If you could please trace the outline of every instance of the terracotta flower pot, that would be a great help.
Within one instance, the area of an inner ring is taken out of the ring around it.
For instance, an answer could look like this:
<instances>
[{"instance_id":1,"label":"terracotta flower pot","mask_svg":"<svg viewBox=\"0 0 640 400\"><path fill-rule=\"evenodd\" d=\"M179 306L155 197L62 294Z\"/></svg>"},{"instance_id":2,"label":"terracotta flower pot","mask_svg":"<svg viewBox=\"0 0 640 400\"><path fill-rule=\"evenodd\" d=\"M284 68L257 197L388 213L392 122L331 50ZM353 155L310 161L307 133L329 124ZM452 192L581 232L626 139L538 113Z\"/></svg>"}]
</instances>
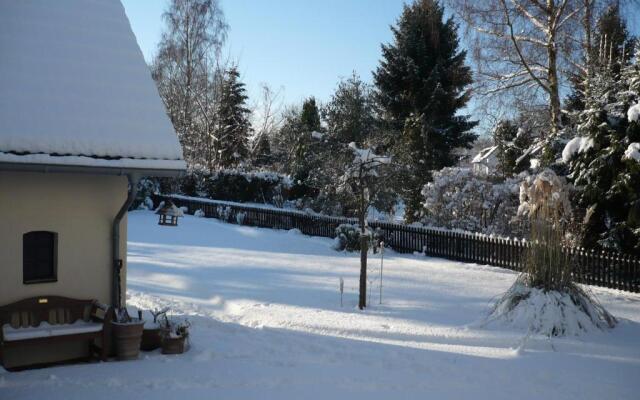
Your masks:
<instances>
[{"instance_id":1,"label":"terracotta flower pot","mask_svg":"<svg viewBox=\"0 0 640 400\"><path fill-rule=\"evenodd\" d=\"M144 320L135 319L130 322L125 323L113 322L112 324L116 350L116 358L119 360L128 360L137 359L140 351L140 346L143 332Z\"/></svg>"}]
</instances>

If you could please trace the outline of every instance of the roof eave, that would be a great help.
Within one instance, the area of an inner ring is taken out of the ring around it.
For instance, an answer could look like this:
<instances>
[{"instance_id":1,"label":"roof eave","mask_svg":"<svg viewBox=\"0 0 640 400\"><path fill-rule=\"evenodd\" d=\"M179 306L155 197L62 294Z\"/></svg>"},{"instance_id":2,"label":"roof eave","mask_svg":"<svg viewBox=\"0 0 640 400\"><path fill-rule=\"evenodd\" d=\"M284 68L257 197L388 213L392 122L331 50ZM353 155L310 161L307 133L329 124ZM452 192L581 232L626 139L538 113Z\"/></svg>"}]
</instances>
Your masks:
<instances>
[{"instance_id":1,"label":"roof eave","mask_svg":"<svg viewBox=\"0 0 640 400\"><path fill-rule=\"evenodd\" d=\"M115 167L93 166L71 165L24 163L0 162L0 171L38 172L43 173L60 173L83 174L120 176L133 175L141 177L179 177L185 174L185 169L167 169L145 168Z\"/></svg>"}]
</instances>

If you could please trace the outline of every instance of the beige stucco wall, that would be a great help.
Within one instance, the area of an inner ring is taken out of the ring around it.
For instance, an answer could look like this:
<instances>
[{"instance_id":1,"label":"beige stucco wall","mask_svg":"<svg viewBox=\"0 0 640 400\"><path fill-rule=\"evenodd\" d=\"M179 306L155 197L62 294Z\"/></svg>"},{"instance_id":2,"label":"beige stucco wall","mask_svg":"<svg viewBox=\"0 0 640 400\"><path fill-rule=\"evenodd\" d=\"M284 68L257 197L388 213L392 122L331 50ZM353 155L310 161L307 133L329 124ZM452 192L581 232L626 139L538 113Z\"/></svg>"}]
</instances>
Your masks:
<instances>
[{"instance_id":1,"label":"beige stucco wall","mask_svg":"<svg viewBox=\"0 0 640 400\"><path fill-rule=\"evenodd\" d=\"M97 299L106 304L110 303L112 260L112 222L127 196L127 177L72 174L53 174L0 171L0 305L31 297L43 295L60 295L74 298ZM36 229L57 232L58 242L57 282L23 285L22 266L22 234ZM121 223L120 243L121 255L125 262L126 272L126 216ZM126 275L123 273L123 293L126 293Z\"/></svg>"}]
</instances>

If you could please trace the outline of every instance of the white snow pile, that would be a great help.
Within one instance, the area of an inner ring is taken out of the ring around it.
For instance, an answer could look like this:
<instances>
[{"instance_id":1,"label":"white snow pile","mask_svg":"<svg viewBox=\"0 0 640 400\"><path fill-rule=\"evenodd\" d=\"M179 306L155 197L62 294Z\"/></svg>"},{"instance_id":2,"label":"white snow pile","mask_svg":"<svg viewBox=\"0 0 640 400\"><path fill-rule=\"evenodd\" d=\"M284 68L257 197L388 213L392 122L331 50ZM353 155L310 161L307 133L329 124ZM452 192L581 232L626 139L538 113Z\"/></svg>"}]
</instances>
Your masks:
<instances>
[{"instance_id":1,"label":"white snow pile","mask_svg":"<svg viewBox=\"0 0 640 400\"><path fill-rule=\"evenodd\" d=\"M568 163L575 154L583 153L588 150L594 146L594 142L592 138L585 137L581 136L577 136L570 140L565 146L562 152L562 159L564 163Z\"/></svg>"},{"instance_id":2,"label":"white snow pile","mask_svg":"<svg viewBox=\"0 0 640 400\"><path fill-rule=\"evenodd\" d=\"M640 103L629 108L627 112L628 121L631 122L636 122L640 121Z\"/></svg>"},{"instance_id":3,"label":"white snow pile","mask_svg":"<svg viewBox=\"0 0 640 400\"><path fill-rule=\"evenodd\" d=\"M640 143L635 142L630 144L629 145L624 154L623 159L636 160L634 161L640 162Z\"/></svg>"},{"instance_id":4,"label":"white snow pile","mask_svg":"<svg viewBox=\"0 0 640 400\"><path fill-rule=\"evenodd\" d=\"M492 326L500 328L505 326L533 334L540 334L546 336L576 336L597 331L602 331L615 326L616 322L615 318L585 292L577 287L573 287L566 292L555 291L529 287L519 279L495 305L486 321L486 326Z\"/></svg>"}]
</instances>

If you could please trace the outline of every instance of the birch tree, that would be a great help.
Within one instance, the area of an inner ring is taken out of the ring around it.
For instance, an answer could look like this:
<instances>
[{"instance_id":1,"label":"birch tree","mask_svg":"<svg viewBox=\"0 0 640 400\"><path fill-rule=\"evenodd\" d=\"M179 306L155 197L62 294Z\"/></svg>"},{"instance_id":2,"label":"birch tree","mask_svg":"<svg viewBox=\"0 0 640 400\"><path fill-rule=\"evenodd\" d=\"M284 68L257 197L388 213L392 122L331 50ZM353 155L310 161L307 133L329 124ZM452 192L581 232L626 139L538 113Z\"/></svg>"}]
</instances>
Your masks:
<instances>
[{"instance_id":1,"label":"birch tree","mask_svg":"<svg viewBox=\"0 0 640 400\"><path fill-rule=\"evenodd\" d=\"M209 116L215 96L211 95L212 85L216 84L215 74L220 60L220 51L225 41L228 28L218 0L172 0L163 16L165 27L151 69L162 99L183 147L185 158L191 165L204 162L207 145L211 146L210 134L213 122Z\"/></svg>"},{"instance_id":2,"label":"birch tree","mask_svg":"<svg viewBox=\"0 0 640 400\"><path fill-rule=\"evenodd\" d=\"M570 73L577 68L585 68L579 62L580 49L584 44L579 36L581 19L586 10L591 10L593 0L451 0L452 4L467 26L467 31L476 65L477 93L485 95L504 94L515 96L525 96L530 100L543 99L548 107L551 135L558 133L561 125L561 88ZM585 17L589 25L591 16Z\"/></svg>"}]
</instances>

